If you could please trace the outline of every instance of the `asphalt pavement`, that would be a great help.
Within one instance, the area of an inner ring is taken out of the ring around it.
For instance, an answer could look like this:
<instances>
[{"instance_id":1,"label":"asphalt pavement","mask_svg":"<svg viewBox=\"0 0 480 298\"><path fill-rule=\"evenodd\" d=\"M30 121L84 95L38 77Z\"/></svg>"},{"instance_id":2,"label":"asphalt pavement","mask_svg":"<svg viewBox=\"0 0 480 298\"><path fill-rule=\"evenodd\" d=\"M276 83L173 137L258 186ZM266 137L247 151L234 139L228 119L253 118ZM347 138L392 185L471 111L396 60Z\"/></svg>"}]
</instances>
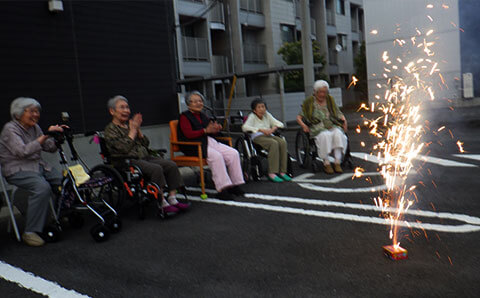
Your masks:
<instances>
[{"instance_id":1,"label":"asphalt pavement","mask_svg":"<svg viewBox=\"0 0 480 298\"><path fill-rule=\"evenodd\" d=\"M351 179L353 171L349 168L344 176L310 172L295 165L295 182L275 184L266 180L245 185L246 197L230 201L216 200L212 185L208 200L200 200L195 178L188 177L190 198L193 202L191 210L172 219L162 220L155 216L153 206L145 220L138 220L134 208L123 209L123 229L104 243L95 243L89 234L89 228L95 224L94 217L85 212L86 225L79 230L67 229L61 241L35 249L18 243L6 231L6 222L0 223L0 259L3 263L33 274L64 289L92 297L420 297L477 297L480 292L478 273L480 262L478 247L480 240L480 207L478 179L480 172L479 109L457 109L455 114L442 110L448 117L440 117L440 112L433 113L424 139L429 142L428 157L415 162L415 170L408 182L417 185L417 200L411 208L419 213L405 215L405 221L420 228L401 228L401 245L408 250L408 259L397 261L388 260L382 253L382 246L392 243L388 236L389 227L378 212L371 209L377 192L370 189L384 185L382 180L376 173L378 164L354 157L354 165L364 168L369 175L359 179ZM0 292L2 297L38 297L36 293L4 279L10 273L0 266ZM365 150L359 143L373 141L365 132L358 134L351 132L350 139L351 151L359 154ZM286 131L290 152L294 152L295 127ZM363 121L359 114L347 113L351 129ZM460 156L456 141L461 139L467 152ZM446 129L436 132L444 124Z\"/></svg>"}]
</instances>

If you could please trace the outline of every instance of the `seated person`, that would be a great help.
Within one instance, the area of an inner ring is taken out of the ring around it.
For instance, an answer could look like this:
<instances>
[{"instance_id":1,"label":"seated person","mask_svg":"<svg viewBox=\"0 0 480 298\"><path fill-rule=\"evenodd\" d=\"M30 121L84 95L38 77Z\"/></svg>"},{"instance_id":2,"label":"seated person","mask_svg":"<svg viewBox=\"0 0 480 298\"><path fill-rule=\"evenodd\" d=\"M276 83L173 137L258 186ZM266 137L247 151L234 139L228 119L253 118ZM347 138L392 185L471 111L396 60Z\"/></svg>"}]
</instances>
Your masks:
<instances>
[{"instance_id":1,"label":"seated person","mask_svg":"<svg viewBox=\"0 0 480 298\"><path fill-rule=\"evenodd\" d=\"M245 183L244 180L238 151L231 147L218 142L214 137L223 128L220 124L208 118L202 111L204 104L204 99L202 94L196 90L186 95L185 99L188 109L180 115L178 129L178 135L179 141L196 141L201 142L203 158L205 157L212 173L212 178L216 189L219 193L219 198L227 200L234 199L233 195L244 196L244 191L237 186ZM198 156L197 148L185 145L180 147L181 151L188 156Z\"/></svg>"},{"instance_id":2,"label":"seated person","mask_svg":"<svg viewBox=\"0 0 480 298\"><path fill-rule=\"evenodd\" d=\"M242 130L249 133L254 143L259 145L263 148L268 151L268 179L274 182L290 181L292 179L286 174L287 170L287 158L288 160L287 144L284 138L273 135L276 130L284 127L283 123L276 119L268 112L264 101L260 99L254 99L251 104L252 113L250 113L246 121L242 126Z\"/></svg>"},{"instance_id":3,"label":"seated person","mask_svg":"<svg viewBox=\"0 0 480 298\"><path fill-rule=\"evenodd\" d=\"M128 100L122 96L118 95L108 100L108 107L109 111L112 116L112 121L106 127L104 133L107 148L112 156L115 165L121 165L122 161L127 158L131 158L131 163L139 168L147 179L155 183L160 187L161 203L164 212L168 214L174 214L187 209L189 205L178 202L176 198L176 189L180 187L184 186L183 179L175 163L171 161L150 154L151 150L148 148L149 140L141 131L142 117L140 113L135 114L130 120L130 110ZM169 191L167 201L163 195L163 189L168 185Z\"/></svg>"},{"instance_id":4,"label":"seated person","mask_svg":"<svg viewBox=\"0 0 480 298\"><path fill-rule=\"evenodd\" d=\"M62 179L61 173L47 164L41 157L41 151L55 152L57 148L53 139L43 133L38 124L41 107L38 101L32 98L19 97L11 103L10 112L12 120L4 125L0 138L0 163L2 167L2 174L10 184L15 185L30 192L27 209L25 229L21 239L29 246L42 246L45 242L39 235L43 230L47 219L50 200L53 196L52 187L57 187L61 185ZM63 131L62 125L49 126L48 131Z\"/></svg>"},{"instance_id":5,"label":"seated person","mask_svg":"<svg viewBox=\"0 0 480 298\"><path fill-rule=\"evenodd\" d=\"M297 118L297 122L302 128L304 132L310 133L310 137L314 138L317 149L318 155L323 161L326 174L340 173L344 172L341 167L342 154L345 154L347 146L347 138L344 132L347 132L347 122L343 114L336 105L333 97L328 94L329 86L327 82L323 80L319 80L315 82L313 87L314 95L309 97L303 102L301 111ZM333 169L330 163L328 156L333 151L335 160Z\"/></svg>"}]
</instances>

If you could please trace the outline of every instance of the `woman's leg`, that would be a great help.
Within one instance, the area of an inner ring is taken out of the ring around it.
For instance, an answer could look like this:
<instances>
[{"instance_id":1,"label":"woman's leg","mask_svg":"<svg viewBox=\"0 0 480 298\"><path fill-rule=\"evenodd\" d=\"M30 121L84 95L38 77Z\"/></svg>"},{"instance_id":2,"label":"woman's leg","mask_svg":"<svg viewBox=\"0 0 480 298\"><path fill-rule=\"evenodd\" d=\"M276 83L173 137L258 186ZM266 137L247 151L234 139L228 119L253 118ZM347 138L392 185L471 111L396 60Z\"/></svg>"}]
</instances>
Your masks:
<instances>
[{"instance_id":1,"label":"woman's leg","mask_svg":"<svg viewBox=\"0 0 480 298\"><path fill-rule=\"evenodd\" d=\"M263 148L268 151L268 170L269 174L274 174L280 172L280 154L279 156L280 151L279 144L276 139L272 136L263 136L265 135L256 137L253 141L254 143L259 145Z\"/></svg>"},{"instance_id":2,"label":"woman's leg","mask_svg":"<svg viewBox=\"0 0 480 298\"><path fill-rule=\"evenodd\" d=\"M208 154L207 161L210 166L210 147L213 152L220 154L221 158L222 164L218 163L219 165L223 165L222 175L225 174L226 178L224 176L223 181L229 183L220 188L217 187L217 183L215 183L217 190L220 189L220 190L230 185L236 185L245 184L244 180L241 165L240 159L238 151L231 147L218 142L209 136L208 143ZM221 179L220 176L216 178ZM228 174L226 173L228 168ZM218 159L218 155L216 158ZM213 168L212 173L213 175Z\"/></svg>"},{"instance_id":3,"label":"woman's leg","mask_svg":"<svg viewBox=\"0 0 480 298\"><path fill-rule=\"evenodd\" d=\"M318 155L323 161L326 165L330 164L329 159L328 161L328 156L332 150L332 132L327 130L320 133L314 138L317 149Z\"/></svg>"},{"instance_id":4,"label":"woman's leg","mask_svg":"<svg viewBox=\"0 0 480 298\"><path fill-rule=\"evenodd\" d=\"M9 183L26 190L30 192L31 194L28 199L28 205L27 210L25 232L42 232L47 218L49 205L49 201L53 194L50 184L40 172L21 171L6 178Z\"/></svg>"},{"instance_id":5,"label":"woman's leg","mask_svg":"<svg viewBox=\"0 0 480 298\"><path fill-rule=\"evenodd\" d=\"M161 188L163 189L166 185L166 181L163 168L162 165L146 160L131 160L132 164L137 166L142 172L146 179L151 181L155 183Z\"/></svg>"},{"instance_id":6,"label":"woman's leg","mask_svg":"<svg viewBox=\"0 0 480 298\"><path fill-rule=\"evenodd\" d=\"M163 170L163 174L166 180L166 183L170 191L174 191L180 187L184 185L183 179L175 162L158 157L148 157L146 160L161 166Z\"/></svg>"},{"instance_id":7,"label":"woman's leg","mask_svg":"<svg viewBox=\"0 0 480 298\"><path fill-rule=\"evenodd\" d=\"M285 139L281 137L276 136L272 137L277 141L279 148L279 161L280 163L279 168L279 172L284 175L287 171L287 166L288 154L287 143Z\"/></svg>"},{"instance_id":8,"label":"woman's leg","mask_svg":"<svg viewBox=\"0 0 480 298\"><path fill-rule=\"evenodd\" d=\"M336 164L341 164L342 154L346 148L346 141L345 143L346 138L345 134L343 132L340 128L334 128L330 130L332 133L332 148L334 153L335 161Z\"/></svg>"},{"instance_id":9,"label":"woman's leg","mask_svg":"<svg viewBox=\"0 0 480 298\"><path fill-rule=\"evenodd\" d=\"M217 141L209 137L207 150L208 152L207 157L207 161L208 165L211 170L212 174L212 179L214 182L216 190L220 193L223 189L232 185L232 182L227 172L226 164L222 155L217 149Z\"/></svg>"}]
</instances>

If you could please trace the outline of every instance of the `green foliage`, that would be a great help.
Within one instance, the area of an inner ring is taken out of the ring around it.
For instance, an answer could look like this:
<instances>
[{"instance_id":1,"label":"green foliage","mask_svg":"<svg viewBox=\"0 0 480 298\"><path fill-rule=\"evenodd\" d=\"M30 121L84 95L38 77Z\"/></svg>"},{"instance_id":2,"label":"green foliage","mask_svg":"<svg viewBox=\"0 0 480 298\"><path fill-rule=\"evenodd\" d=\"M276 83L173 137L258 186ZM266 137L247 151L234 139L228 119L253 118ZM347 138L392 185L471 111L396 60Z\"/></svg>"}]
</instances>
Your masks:
<instances>
[{"instance_id":1,"label":"green foliage","mask_svg":"<svg viewBox=\"0 0 480 298\"><path fill-rule=\"evenodd\" d=\"M288 65L302 64L303 62L302 46L301 41L295 41L297 42L286 43L279 49L278 53L286 63ZM304 89L303 71L291 71L284 74L284 84L285 92L294 92L303 91ZM323 56L321 52L320 45L317 41L312 41L312 45L313 57L314 63L320 63L324 66L315 72L315 79L323 79L328 81L328 76L323 72L326 62L324 55Z\"/></svg>"},{"instance_id":2,"label":"green foliage","mask_svg":"<svg viewBox=\"0 0 480 298\"><path fill-rule=\"evenodd\" d=\"M362 42L359 52L354 58L355 74L358 80L357 85L353 88L360 93L362 102L368 102L368 81L367 70L366 51L365 42Z\"/></svg>"}]
</instances>

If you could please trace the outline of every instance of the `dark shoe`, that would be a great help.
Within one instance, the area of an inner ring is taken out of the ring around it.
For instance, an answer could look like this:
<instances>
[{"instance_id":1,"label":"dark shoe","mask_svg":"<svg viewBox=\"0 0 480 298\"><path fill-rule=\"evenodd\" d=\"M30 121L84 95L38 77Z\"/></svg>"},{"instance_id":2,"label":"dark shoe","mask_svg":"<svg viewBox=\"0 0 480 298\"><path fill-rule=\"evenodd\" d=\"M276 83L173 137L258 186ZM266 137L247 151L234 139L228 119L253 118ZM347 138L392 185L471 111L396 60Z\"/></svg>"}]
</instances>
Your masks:
<instances>
[{"instance_id":1,"label":"dark shoe","mask_svg":"<svg viewBox=\"0 0 480 298\"><path fill-rule=\"evenodd\" d=\"M179 202L176 204L172 206L176 207L180 211L184 211L188 210L191 204L189 203L183 203Z\"/></svg>"},{"instance_id":2,"label":"dark shoe","mask_svg":"<svg viewBox=\"0 0 480 298\"><path fill-rule=\"evenodd\" d=\"M334 171L331 165L332 164L327 164L325 165L324 163L324 167L325 173L330 174L334 174Z\"/></svg>"},{"instance_id":3,"label":"dark shoe","mask_svg":"<svg viewBox=\"0 0 480 298\"><path fill-rule=\"evenodd\" d=\"M244 196L245 194L245 193L239 186L235 186L233 187L228 189L229 192L237 196Z\"/></svg>"},{"instance_id":4,"label":"dark shoe","mask_svg":"<svg viewBox=\"0 0 480 298\"><path fill-rule=\"evenodd\" d=\"M163 207L162 208L163 214L167 216L172 216L177 214L180 210L174 206L170 205L167 206Z\"/></svg>"},{"instance_id":5,"label":"dark shoe","mask_svg":"<svg viewBox=\"0 0 480 298\"><path fill-rule=\"evenodd\" d=\"M37 233L31 232L33 233L24 233L22 236L23 242L28 245L30 246L39 247L37 246L42 246L46 243L45 242Z\"/></svg>"},{"instance_id":6,"label":"dark shoe","mask_svg":"<svg viewBox=\"0 0 480 298\"><path fill-rule=\"evenodd\" d=\"M225 189L218 193L218 199L223 200L235 200L235 196L227 189Z\"/></svg>"}]
</instances>

